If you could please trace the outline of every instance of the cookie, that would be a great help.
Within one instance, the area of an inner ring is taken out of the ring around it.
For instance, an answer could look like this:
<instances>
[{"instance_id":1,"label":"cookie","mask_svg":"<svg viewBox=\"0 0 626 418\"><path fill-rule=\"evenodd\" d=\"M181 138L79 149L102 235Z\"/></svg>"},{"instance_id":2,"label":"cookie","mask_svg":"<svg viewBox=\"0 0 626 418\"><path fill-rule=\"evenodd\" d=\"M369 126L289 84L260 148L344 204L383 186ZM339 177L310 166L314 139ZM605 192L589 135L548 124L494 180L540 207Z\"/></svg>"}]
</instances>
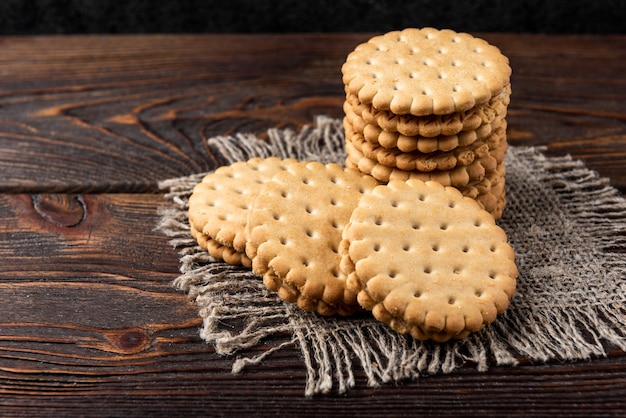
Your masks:
<instances>
[{"instance_id":1,"label":"cookie","mask_svg":"<svg viewBox=\"0 0 626 418\"><path fill-rule=\"evenodd\" d=\"M482 194L489 193L492 188L504 180L505 174L505 165L503 161L502 163L497 164L495 171L486 172L484 177L482 180L470 182L465 186L459 189L463 194L465 196L475 199Z\"/></svg>"},{"instance_id":2,"label":"cookie","mask_svg":"<svg viewBox=\"0 0 626 418\"><path fill-rule=\"evenodd\" d=\"M418 179L424 181L436 181L446 186L451 186L460 188L464 187L473 182L482 180L487 172L496 170L497 166L500 162L496 157L505 158L501 151L495 156L490 153L478 159L466 166L458 166L448 170L436 170L428 172L422 172L415 170L410 171L402 170L396 167L388 167L366 157L348 141L345 145L347 157L345 166L357 169L373 177L382 183L386 183L392 180L399 180Z\"/></svg>"},{"instance_id":3,"label":"cookie","mask_svg":"<svg viewBox=\"0 0 626 418\"><path fill-rule=\"evenodd\" d=\"M505 129L499 129L490 135L467 146L456 147L449 151L419 152L421 151L404 152L397 148L387 148L366 140L362 134L354 132L347 119L344 125L347 140L366 157L388 167L395 167L408 171L415 170L425 172L436 170L447 170L459 166L466 166L488 153L491 148L495 148L505 137Z\"/></svg>"},{"instance_id":4,"label":"cookie","mask_svg":"<svg viewBox=\"0 0 626 418\"><path fill-rule=\"evenodd\" d=\"M496 220L500 219L504 208L505 196L505 180L503 177L502 180L496 184L487 192L479 194L475 199L483 209L490 213Z\"/></svg>"},{"instance_id":5,"label":"cookie","mask_svg":"<svg viewBox=\"0 0 626 418\"><path fill-rule=\"evenodd\" d=\"M384 186L378 186L360 200L343 232L340 247L342 254L341 269L347 277L347 286L356 293L359 304L372 312L375 318L401 333L407 333L419 340L445 341L462 338L492 322L506 310L515 291L518 271L514 259L515 255L504 231L496 225L492 216L471 199L463 197L457 189L443 186L438 182L408 181L392 181Z\"/></svg>"},{"instance_id":6,"label":"cookie","mask_svg":"<svg viewBox=\"0 0 626 418\"><path fill-rule=\"evenodd\" d=\"M363 119L365 123L378 126L387 132L408 136L415 136L430 137L454 135L464 131L474 131L481 125L492 123L497 116L504 116L510 102L511 86L507 85L499 95L494 97L488 102L463 112L457 112L446 115L426 115L418 117L411 115L397 115L391 112L378 110L369 105L362 104L355 95L347 94L344 108L348 107L357 115Z\"/></svg>"},{"instance_id":7,"label":"cookie","mask_svg":"<svg viewBox=\"0 0 626 418\"><path fill-rule=\"evenodd\" d=\"M224 166L206 175L200 183L195 186L189 199L188 208L188 216L192 234L201 247L205 248L213 256L224 260L232 264L241 264L249 266L250 262L244 254L247 238L245 231L249 210L263 183L269 181L277 172L285 170L287 166L296 162L296 159L280 159L276 157L268 158L254 158L244 162L237 162L228 166Z\"/></svg>"},{"instance_id":8,"label":"cookie","mask_svg":"<svg viewBox=\"0 0 626 418\"><path fill-rule=\"evenodd\" d=\"M510 82L511 69L507 57L502 54L498 48L481 39L465 33L429 28L418 29L410 28L400 31L395 31L374 37L356 47L347 57L342 67L342 79L347 93L356 95L361 103L370 104L376 109L390 111L397 115L445 115L466 111L486 102L501 93Z\"/></svg>"},{"instance_id":9,"label":"cookie","mask_svg":"<svg viewBox=\"0 0 626 418\"><path fill-rule=\"evenodd\" d=\"M346 112L346 118L351 124L355 132L362 133L364 138L369 142L391 149L396 148L404 152L411 152L416 151L424 153L428 153L438 151L449 151L459 147L467 146L486 138L499 128L505 126L505 122L506 111L499 115L490 122L479 125L476 129L472 130L462 131L453 135L442 135L434 137L410 136L404 135L398 132L389 132L376 125L366 123L358 116L348 110Z\"/></svg>"},{"instance_id":10,"label":"cookie","mask_svg":"<svg viewBox=\"0 0 626 418\"><path fill-rule=\"evenodd\" d=\"M384 131L410 136L418 136L429 137L455 135L462 131L476 130L482 122L481 118L477 115L469 114L465 112L454 113L449 115L426 115L418 117L411 115L397 115L388 111L382 111L360 102L357 96L347 93L344 108L348 108L356 115L363 119L365 123L381 127Z\"/></svg>"},{"instance_id":11,"label":"cookie","mask_svg":"<svg viewBox=\"0 0 626 418\"><path fill-rule=\"evenodd\" d=\"M291 164L284 172L277 174L263 186L255 200L248 219L247 229L249 238L246 253L252 261L252 271L262 277L267 288L277 292L283 300L295 303L305 311L314 311L322 315L349 315L360 309L356 301L356 294L346 289L345 278L339 269L340 256L338 252L342 231L359 199L378 185L376 179L351 169L345 169L338 164L304 163Z\"/></svg>"},{"instance_id":12,"label":"cookie","mask_svg":"<svg viewBox=\"0 0 626 418\"><path fill-rule=\"evenodd\" d=\"M248 268L251 268L251 261L244 252L236 251L234 248L220 244L205 234L200 233L191 225L190 230L192 236L197 242L199 246L207 251L214 258L222 260L231 265L241 265Z\"/></svg>"}]
</instances>

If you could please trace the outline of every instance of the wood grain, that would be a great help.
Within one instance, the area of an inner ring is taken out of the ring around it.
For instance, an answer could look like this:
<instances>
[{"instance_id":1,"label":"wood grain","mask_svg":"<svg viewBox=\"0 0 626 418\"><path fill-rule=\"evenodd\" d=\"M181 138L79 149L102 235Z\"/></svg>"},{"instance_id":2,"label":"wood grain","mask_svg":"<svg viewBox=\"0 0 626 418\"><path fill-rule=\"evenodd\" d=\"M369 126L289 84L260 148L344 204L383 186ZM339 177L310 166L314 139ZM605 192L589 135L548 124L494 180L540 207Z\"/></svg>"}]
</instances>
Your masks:
<instances>
[{"instance_id":1,"label":"wood grain","mask_svg":"<svg viewBox=\"0 0 626 418\"><path fill-rule=\"evenodd\" d=\"M48 37L0 38L0 192L155 192L158 180L205 171L219 163L219 159L204 143L208 137L244 132L262 133L270 127L298 127L312 122L317 113L341 118L343 94L340 69L347 53L370 35L362 34L317 34L296 36L280 35L259 37L238 35L206 36L109 36L63 37L63 43ZM566 36L483 34L485 38L501 48L510 59L513 70L513 96L508 119L512 144L547 145L551 154L570 153L612 180L621 191L626 190L626 176L623 164L626 145L626 76L622 70L626 49L624 36Z\"/></svg>"},{"instance_id":2,"label":"wood grain","mask_svg":"<svg viewBox=\"0 0 626 418\"><path fill-rule=\"evenodd\" d=\"M0 416L236 416L257 415L304 416L355 415L366 416L469 415L492 416L515 415L620 416L626 406L626 355L613 348L608 358L564 363L533 364L524 358L518 367L494 367L484 373L469 365L452 373L368 389L364 374L357 372L357 388L346 394L303 398L306 375L300 351L294 346L274 353L265 362L238 375L231 374L232 358L220 356L199 337L200 320L195 305L170 284L178 273L178 255L155 229L164 199L157 187L159 180L210 170L222 161L204 142L210 137L248 131L262 135L269 127L302 127L319 114L341 117L343 96L340 69L346 54L369 34L306 34L298 35L240 35L0 37ZM549 155L571 154L605 177L624 194L626 190L626 81L626 36L567 36L484 34L485 38L499 46L512 62L514 91L508 117L511 144L545 146Z\"/></svg>"},{"instance_id":3,"label":"wood grain","mask_svg":"<svg viewBox=\"0 0 626 418\"><path fill-rule=\"evenodd\" d=\"M0 196L0 215L4 221L0 234L2 266L0 273L0 406L4 416L17 416L27 405L37 405L38 416L80 416L87 410L90 416L165 416L207 413L223 417L243 414L316 416L339 413L364 416L403 416L416 414L461 415L471 410L485 416L510 415L511 410L527 413L564 413L574 416L614 412L626 390L626 357L616 350L609 358L560 364L534 365L523 359L520 367L495 367L483 374L470 365L452 373L373 389L368 388L363 373L357 373L357 388L346 395L333 394L304 399L305 370L297 347L290 347L273 355L261 365L248 368L240 376L229 373L233 359L220 356L198 336L200 322L194 305L170 286L176 276L177 256L163 237L153 229L159 219L156 209L163 201L159 194L114 194L43 196L5 194ZM87 212L80 224L58 225L63 208L73 212L75 203L58 204L62 202L83 201ZM45 198L56 202L52 221L35 206Z\"/></svg>"}]
</instances>

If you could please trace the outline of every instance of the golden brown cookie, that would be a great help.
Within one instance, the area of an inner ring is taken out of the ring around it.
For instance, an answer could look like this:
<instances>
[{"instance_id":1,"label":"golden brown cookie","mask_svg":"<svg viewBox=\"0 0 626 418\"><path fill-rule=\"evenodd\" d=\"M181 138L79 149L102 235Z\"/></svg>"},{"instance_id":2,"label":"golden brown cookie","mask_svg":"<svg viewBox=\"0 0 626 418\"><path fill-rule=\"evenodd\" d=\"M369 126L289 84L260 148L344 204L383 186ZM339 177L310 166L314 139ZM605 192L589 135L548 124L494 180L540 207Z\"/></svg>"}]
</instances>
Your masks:
<instances>
[{"instance_id":1,"label":"golden brown cookie","mask_svg":"<svg viewBox=\"0 0 626 418\"><path fill-rule=\"evenodd\" d=\"M430 28L416 29L410 28L400 31L395 31L374 37L354 49L348 56L342 67L342 77L347 93L356 95L361 103L368 104L379 110L388 110L397 115L411 114L416 116L431 115L445 115L466 111L487 102L501 93L510 82L511 69L508 60L499 49L483 40L464 33Z\"/></svg>"},{"instance_id":2,"label":"golden brown cookie","mask_svg":"<svg viewBox=\"0 0 626 418\"><path fill-rule=\"evenodd\" d=\"M491 152L487 154L466 166L458 166L448 170L436 170L428 172L421 172L416 170L408 171L393 167L384 166L376 161L366 157L348 141L345 146L347 155L346 162L347 167L355 168L375 178L380 182L385 183L394 180L399 180L418 179L424 181L432 180L440 183L446 186L464 187L473 182L482 180L487 172L496 170L497 166L500 162ZM501 153L497 155L499 157Z\"/></svg>"},{"instance_id":3,"label":"golden brown cookie","mask_svg":"<svg viewBox=\"0 0 626 418\"><path fill-rule=\"evenodd\" d=\"M448 115L426 115L418 117L411 115L396 115L391 112L378 110L369 105L361 103L357 96L347 93L344 105L344 110L348 109L363 120L363 123L378 126L387 132L410 136L434 137L455 135L463 131L468 131L477 129L482 122L480 117L469 112L472 111L455 113Z\"/></svg>"},{"instance_id":4,"label":"golden brown cookie","mask_svg":"<svg viewBox=\"0 0 626 418\"><path fill-rule=\"evenodd\" d=\"M402 170L409 171L415 170L425 172L437 170L448 170L458 166L466 166L472 164L474 160L487 154L491 149L496 147L501 141L506 139L505 128L500 128L485 138L476 141L470 145L457 147L449 151L437 151L425 153L420 151L404 152L397 148L386 148L374 143L367 141L361 133L355 132L347 120L344 120L346 139L359 151L366 157L388 167L396 167Z\"/></svg>"},{"instance_id":5,"label":"golden brown cookie","mask_svg":"<svg viewBox=\"0 0 626 418\"><path fill-rule=\"evenodd\" d=\"M424 153L429 153L437 151L449 151L461 146L467 146L478 140L486 137L492 133L496 128L502 124L502 117L499 117L490 123L478 125L472 130L465 130L455 134L449 135L441 135L432 137L416 136L407 136L395 131L387 131L375 124L366 122L363 118L355 113L349 106L344 103L344 125L349 123L352 131L363 136L364 139L375 145L390 149L397 149L403 152L409 152L416 151Z\"/></svg>"},{"instance_id":6,"label":"golden brown cookie","mask_svg":"<svg viewBox=\"0 0 626 418\"><path fill-rule=\"evenodd\" d=\"M377 187L360 200L343 232L341 268L348 279L346 285L358 294L358 302L378 319L400 333L407 333L420 340L431 339L441 341L466 337L469 333L478 331L506 310L515 290L518 271L514 261L514 253L503 230L495 224L494 218L472 199L463 197L456 188L442 186L439 182L405 181L392 181L387 185Z\"/></svg>"},{"instance_id":7,"label":"golden brown cookie","mask_svg":"<svg viewBox=\"0 0 626 418\"><path fill-rule=\"evenodd\" d=\"M295 303L304 310L317 312L322 315L349 315L359 309L355 294L345 288L345 278L339 269L340 256L338 250L342 231L359 199L378 184L373 178L351 169L346 169L336 164L306 163L291 164L285 171L275 175L271 181L264 184L250 212L247 228L249 240L245 253L252 259L252 271L261 276L267 288L276 291L283 300Z\"/></svg>"},{"instance_id":8,"label":"golden brown cookie","mask_svg":"<svg viewBox=\"0 0 626 418\"><path fill-rule=\"evenodd\" d=\"M503 161L497 165L495 171L486 172L484 178L479 181L474 181L459 189L463 194L464 196L476 199L479 195L487 193L491 191L492 187L496 186L499 182L503 181L505 174L505 165Z\"/></svg>"},{"instance_id":9,"label":"golden brown cookie","mask_svg":"<svg viewBox=\"0 0 626 418\"><path fill-rule=\"evenodd\" d=\"M391 149L397 149L403 152L411 152L416 151L424 153L429 153L439 151L450 151L459 147L469 146L475 142L479 142L487 138L498 129L504 127L506 130L506 111L489 122L478 126L475 130L466 130L453 135L445 135L433 137L409 136L403 135L397 132L388 132L376 125L364 123L359 117L348 111L346 114L346 120L356 123L351 123L354 131L358 133L362 133L364 138L369 142Z\"/></svg>"},{"instance_id":10,"label":"golden brown cookie","mask_svg":"<svg viewBox=\"0 0 626 418\"><path fill-rule=\"evenodd\" d=\"M229 246L223 245L214 240L207 235L200 233L192 226L190 226L190 231L192 236L197 242L199 246L207 251L214 258L222 260L231 265L241 265L248 268L251 268L251 261L244 252L237 251L233 248Z\"/></svg>"},{"instance_id":11,"label":"golden brown cookie","mask_svg":"<svg viewBox=\"0 0 626 418\"><path fill-rule=\"evenodd\" d=\"M249 210L263 183L270 180L277 172L285 170L287 166L296 162L296 159L280 159L276 157L268 158L254 158L244 162L239 162L219 168L213 172L206 175L200 183L195 186L189 199L188 214L192 234L201 247L205 248L214 257L224 259L227 263L249 266L250 262L244 254L247 238L245 230Z\"/></svg>"},{"instance_id":12,"label":"golden brown cookie","mask_svg":"<svg viewBox=\"0 0 626 418\"><path fill-rule=\"evenodd\" d=\"M505 204L505 179L503 178L487 192L479 194L475 199L483 209L492 214L495 220L499 220L501 218Z\"/></svg>"},{"instance_id":13,"label":"golden brown cookie","mask_svg":"<svg viewBox=\"0 0 626 418\"><path fill-rule=\"evenodd\" d=\"M497 116L505 117L508 106L510 102L511 86L507 85L499 95L492 98L489 102L477 106L464 112L457 112L445 115L426 115L422 116L404 115L397 115L391 112L378 110L369 105L362 104L355 95L347 94L343 110L348 110L363 119L363 123L377 126L387 132L410 137L415 136L430 138L440 136L452 136L464 131L475 131L479 126L492 123Z\"/></svg>"}]
</instances>

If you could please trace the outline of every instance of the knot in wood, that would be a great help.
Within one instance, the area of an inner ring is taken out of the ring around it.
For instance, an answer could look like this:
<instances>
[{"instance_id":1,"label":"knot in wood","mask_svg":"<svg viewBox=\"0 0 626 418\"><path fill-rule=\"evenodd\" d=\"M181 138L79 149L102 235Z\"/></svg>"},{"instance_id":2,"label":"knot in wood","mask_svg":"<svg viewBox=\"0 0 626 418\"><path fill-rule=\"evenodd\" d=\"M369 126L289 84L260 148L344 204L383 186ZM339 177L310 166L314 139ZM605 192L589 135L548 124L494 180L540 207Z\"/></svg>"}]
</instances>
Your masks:
<instances>
[{"instance_id":1,"label":"knot in wood","mask_svg":"<svg viewBox=\"0 0 626 418\"><path fill-rule=\"evenodd\" d=\"M36 212L45 220L57 226L64 227L75 227L81 224L85 219L87 215L87 207L81 195L53 194L38 194L32 196L33 205Z\"/></svg>"},{"instance_id":2,"label":"knot in wood","mask_svg":"<svg viewBox=\"0 0 626 418\"><path fill-rule=\"evenodd\" d=\"M129 330L123 333L118 336L117 341L120 348L130 351L144 346L148 340L147 335L144 330Z\"/></svg>"},{"instance_id":3,"label":"knot in wood","mask_svg":"<svg viewBox=\"0 0 626 418\"><path fill-rule=\"evenodd\" d=\"M107 336L112 345L109 349L110 351L127 354L132 354L140 352L151 346L151 338L145 330L140 328L129 328L131 329L115 330L109 331Z\"/></svg>"}]
</instances>

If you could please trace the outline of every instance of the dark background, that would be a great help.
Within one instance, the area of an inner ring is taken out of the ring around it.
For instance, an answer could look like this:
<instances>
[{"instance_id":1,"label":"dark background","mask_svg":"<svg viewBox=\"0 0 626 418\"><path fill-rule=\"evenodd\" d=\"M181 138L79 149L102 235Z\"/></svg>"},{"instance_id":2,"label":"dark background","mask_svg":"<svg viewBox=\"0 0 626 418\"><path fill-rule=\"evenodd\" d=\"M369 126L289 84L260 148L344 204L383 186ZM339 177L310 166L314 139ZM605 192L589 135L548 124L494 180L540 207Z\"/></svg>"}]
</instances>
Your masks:
<instances>
[{"instance_id":1,"label":"dark background","mask_svg":"<svg viewBox=\"0 0 626 418\"><path fill-rule=\"evenodd\" d=\"M301 32L378 32L404 28L429 26L474 32L588 33L626 33L626 0L573 0L569 1L531 0L429 0L407 1L371 0L220 0L5 0L0 0L0 34L64 34L87 33L278 33Z\"/></svg>"}]
</instances>

